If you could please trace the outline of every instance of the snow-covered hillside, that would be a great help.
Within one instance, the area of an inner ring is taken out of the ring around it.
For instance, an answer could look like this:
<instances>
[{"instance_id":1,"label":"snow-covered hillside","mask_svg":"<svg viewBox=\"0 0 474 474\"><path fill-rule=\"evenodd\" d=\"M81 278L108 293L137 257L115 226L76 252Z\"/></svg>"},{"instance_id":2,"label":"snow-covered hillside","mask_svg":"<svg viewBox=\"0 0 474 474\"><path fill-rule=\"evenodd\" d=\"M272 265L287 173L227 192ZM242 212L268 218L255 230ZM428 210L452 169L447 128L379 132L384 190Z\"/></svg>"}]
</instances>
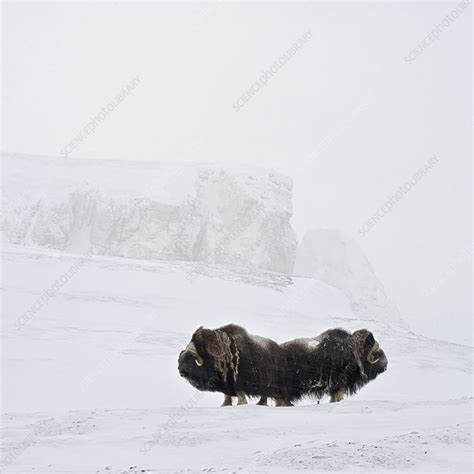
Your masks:
<instances>
[{"instance_id":1,"label":"snow-covered hillside","mask_svg":"<svg viewBox=\"0 0 474 474\"><path fill-rule=\"evenodd\" d=\"M395 304L387 297L383 285L376 275L371 264L356 241L341 231L333 229L310 229L305 235L302 242L298 247L294 271L296 275L308 276L315 278L341 290L347 297L355 314L364 319L374 319L393 324L405 324Z\"/></svg>"},{"instance_id":2,"label":"snow-covered hillside","mask_svg":"<svg viewBox=\"0 0 474 474\"><path fill-rule=\"evenodd\" d=\"M472 348L426 338L398 326L357 317L343 292L311 278L292 278L269 272L236 272L221 266L187 262L158 262L99 256L85 258L72 276L81 256L9 245L4 252L3 325L3 468L8 472L185 472L209 471L234 472L324 471L471 472L471 392ZM245 406L219 408L221 395L197 392L177 374L177 356L197 326L215 327L230 322L244 325L250 332L270 337L280 342L297 337L315 335L330 327L370 328L389 357L388 370L353 398L337 404L312 405L309 400L293 408ZM48 299L43 296L65 274L61 288Z\"/></svg>"},{"instance_id":3,"label":"snow-covered hillside","mask_svg":"<svg viewBox=\"0 0 474 474\"><path fill-rule=\"evenodd\" d=\"M295 234L289 223L292 212L291 194L292 184L290 179L273 172L255 167L231 166L225 168L208 165L153 164L140 162L123 162L88 160L67 160L3 155L4 179L2 193L3 207L0 224L5 240L14 244L31 245L85 254L90 248L93 254L122 256L131 258L146 259L198 261L290 273L293 269L296 247Z\"/></svg>"}]
</instances>

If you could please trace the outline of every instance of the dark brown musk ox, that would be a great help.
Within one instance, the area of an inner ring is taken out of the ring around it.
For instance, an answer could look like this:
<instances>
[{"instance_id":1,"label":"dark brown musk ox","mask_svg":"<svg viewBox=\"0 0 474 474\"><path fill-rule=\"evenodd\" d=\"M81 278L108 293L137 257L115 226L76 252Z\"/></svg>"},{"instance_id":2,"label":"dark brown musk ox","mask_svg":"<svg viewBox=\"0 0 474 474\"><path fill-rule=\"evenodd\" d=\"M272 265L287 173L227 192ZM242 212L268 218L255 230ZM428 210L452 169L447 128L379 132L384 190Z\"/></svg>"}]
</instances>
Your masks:
<instances>
[{"instance_id":1,"label":"dark brown musk ox","mask_svg":"<svg viewBox=\"0 0 474 474\"><path fill-rule=\"evenodd\" d=\"M287 398L276 402L287 406L292 402L308 396L320 399L325 395L329 395L331 403L342 400L345 395L353 395L369 382L373 380L387 369L387 358L371 332L366 329L357 330L352 334L340 328L328 330L313 338L296 339L279 345L285 352L288 366L287 381Z\"/></svg>"},{"instance_id":2,"label":"dark brown musk ox","mask_svg":"<svg viewBox=\"0 0 474 474\"><path fill-rule=\"evenodd\" d=\"M233 405L231 397L238 397L238 405L247 403L246 396L253 397L261 397L257 405L267 405L267 398L287 400L286 387L284 381L287 371L285 354L282 348L273 340L249 334L244 328L234 324L230 324L216 329L206 329L201 327L196 330L186 348L179 354L178 363L179 374L200 391L220 392L224 394L223 406Z\"/></svg>"}]
</instances>

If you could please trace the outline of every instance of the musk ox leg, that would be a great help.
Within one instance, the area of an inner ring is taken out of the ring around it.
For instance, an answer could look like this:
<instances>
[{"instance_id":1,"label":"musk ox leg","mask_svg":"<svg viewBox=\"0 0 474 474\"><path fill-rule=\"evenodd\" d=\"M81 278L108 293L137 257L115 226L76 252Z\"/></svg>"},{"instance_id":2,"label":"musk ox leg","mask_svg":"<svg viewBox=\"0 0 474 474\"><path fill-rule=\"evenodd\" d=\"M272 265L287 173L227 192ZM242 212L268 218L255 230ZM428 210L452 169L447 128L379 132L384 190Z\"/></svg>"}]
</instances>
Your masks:
<instances>
[{"instance_id":1,"label":"musk ox leg","mask_svg":"<svg viewBox=\"0 0 474 474\"><path fill-rule=\"evenodd\" d=\"M246 397L244 392L237 392L238 400L237 406L238 405L244 405L248 404Z\"/></svg>"},{"instance_id":2,"label":"musk ox leg","mask_svg":"<svg viewBox=\"0 0 474 474\"><path fill-rule=\"evenodd\" d=\"M256 405L263 406L268 406L267 399L267 397L264 397L262 396L259 401L258 401Z\"/></svg>"},{"instance_id":3,"label":"musk ox leg","mask_svg":"<svg viewBox=\"0 0 474 474\"><path fill-rule=\"evenodd\" d=\"M289 400L277 398L276 400L275 398L275 406L278 407L283 407L294 406Z\"/></svg>"},{"instance_id":4,"label":"musk ox leg","mask_svg":"<svg viewBox=\"0 0 474 474\"><path fill-rule=\"evenodd\" d=\"M232 406L232 398L228 395L224 395L224 400L222 404L221 403L221 407L228 406Z\"/></svg>"},{"instance_id":5,"label":"musk ox leg","mask_svg":"<svg viewBox=\"0 0 474 474\"><path fill-rule=\"evenodd\" d=\"M344 389L340 389L330 394L330 403L338 402L343 400L345 393Z\"/></svg>"}]
</instances>

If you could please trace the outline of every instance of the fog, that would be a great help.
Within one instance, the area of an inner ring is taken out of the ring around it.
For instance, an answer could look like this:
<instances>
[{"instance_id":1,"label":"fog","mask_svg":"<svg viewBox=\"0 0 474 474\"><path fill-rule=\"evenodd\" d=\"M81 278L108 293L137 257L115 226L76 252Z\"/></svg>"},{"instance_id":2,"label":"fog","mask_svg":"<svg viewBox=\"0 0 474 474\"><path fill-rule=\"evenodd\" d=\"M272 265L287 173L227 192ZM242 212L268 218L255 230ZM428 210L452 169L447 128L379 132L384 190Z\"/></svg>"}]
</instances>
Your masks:
<instances>
[{"instance_id":1,"label":"fog","mask_svg":"<svg viewBox=\"0 0 474 474\"><path fill-rule=\"evenodd\" d=\"M359 241L392 299L414 331L465 343L471 331L471 258L472 252L471 149L472 117L471 102L471 7L440 28L437 40L412 53L457 4L453 3L175 4L5 4L3 15L3 151L57 157L88 123L137 76L140 82L65 159L72 160L80 158L167 162L246 163L274 169L293 178L293 224L300 242L306 230L313 227L340 229ZM364 235L359 230L433 155L437 164ZM235 105L260 77L309 30L310 37L285 64L268 73L268 80L238 111Z\"/></svg>"}]
</instances>

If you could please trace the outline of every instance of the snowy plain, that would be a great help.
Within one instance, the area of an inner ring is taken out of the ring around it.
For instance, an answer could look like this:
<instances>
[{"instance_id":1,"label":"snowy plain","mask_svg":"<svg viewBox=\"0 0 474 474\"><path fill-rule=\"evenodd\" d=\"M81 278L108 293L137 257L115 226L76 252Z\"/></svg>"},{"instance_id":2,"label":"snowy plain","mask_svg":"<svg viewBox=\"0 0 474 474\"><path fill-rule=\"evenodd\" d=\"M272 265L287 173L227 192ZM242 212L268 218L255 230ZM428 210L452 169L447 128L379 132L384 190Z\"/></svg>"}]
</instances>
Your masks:
<instances>
[{"instance_id":1,"label":"snowy plain","mask_svg":"<svg viewBox=\"0 0 474 474\"><path fill-rule=\"evenodd\" d=\"M58 278L80 259L80 255L7 244L3 254L3 408L2 467L4 472L284 472L315 471L472 472L472 395L471 381L472 347L429 339L398 326L357 318L343 293L319 281L267 272L230 270L221 266L187 262L156 262L104 256L92 256L41 309L18 329L18 320ZM247 406L220 407L221 395L197 392L177 374L177 356L197 326L215 327L230 322L242 324L251 332L273 338L278 342L318 334L329 327L371 328L389 358L388 370L354 397L333 405L324 399L319 405L309 400L290 408Z\"/></svg>"}]
</instances>

